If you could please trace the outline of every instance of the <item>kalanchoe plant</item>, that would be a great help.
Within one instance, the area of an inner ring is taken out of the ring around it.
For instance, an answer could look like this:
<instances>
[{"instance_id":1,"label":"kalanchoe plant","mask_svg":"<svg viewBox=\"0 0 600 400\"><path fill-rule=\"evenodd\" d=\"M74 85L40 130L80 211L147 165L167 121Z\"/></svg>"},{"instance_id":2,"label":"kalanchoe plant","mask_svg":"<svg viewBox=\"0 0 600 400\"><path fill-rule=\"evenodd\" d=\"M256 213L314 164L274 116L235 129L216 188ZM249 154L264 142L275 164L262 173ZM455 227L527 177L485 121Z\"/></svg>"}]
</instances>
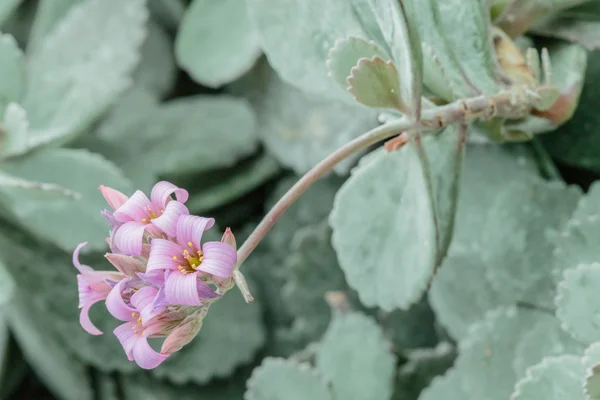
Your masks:
<instances>
[{"instance_id":1,"label":"kalanchoe plant","mask_svg":"<svg viewBox=\"0 0 600 400\"><path fill-rule=\"evenodd\" d=\"M111 226L109 241L111 252L104 255L118 271L97 271L79 262L79 252L87 243L79 244L73 254L73 263L79 272L77 276L81 312L80 321L83 328L92 335L103 334L89 319L90 306L100 301L105 301L107 309L114 318L124 322L113 331L122 345L129 360L133 360L144 369L155 368L175 352L191 341L198 332L211 304L216 301L233 286L232 274L236 259L235 238L228 228L220 242L206 242L201 244L203 233L214 226L214 219L190 215L184 204L188 197L188 192L162 180L154 186L149 200L143 192L137 191L130 197L110 187L101 186L100 191L114 211L102 211ZM153 350L147 340L154 337L166 337L160 352Z\"/></svg>"}]
</instances>

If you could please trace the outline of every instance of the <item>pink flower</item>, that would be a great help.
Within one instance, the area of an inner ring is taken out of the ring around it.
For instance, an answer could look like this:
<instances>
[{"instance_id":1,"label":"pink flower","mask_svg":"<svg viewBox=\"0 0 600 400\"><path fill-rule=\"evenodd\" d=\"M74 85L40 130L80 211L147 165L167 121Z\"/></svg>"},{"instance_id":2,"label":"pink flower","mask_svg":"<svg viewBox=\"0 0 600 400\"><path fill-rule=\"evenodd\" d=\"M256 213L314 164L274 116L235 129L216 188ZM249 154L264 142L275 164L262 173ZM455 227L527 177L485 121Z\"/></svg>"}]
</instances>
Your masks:
<instances>
[{"instance_id":1,"label":"pink flower","mask_svg":"<svg viewBox=\"0 0 600 400\"><path fill-rule=\"evenodd\" d=\"M113 227L118 224L112 233L111 241L113 246L125 254L135 256L141 255L144 235L146 231L155 236L160 236L164 232L167 236L172 237L176 235L176 221L179 216L190 214L184 204L188 198L188 192L168 182L160 181L152 189L150 199L142 192L138 190L129 198L123 202L123 198L114 192L121 193L109 188L101 187L102 193L111 205L118 206L112 214L112 218L106 217ZM174 193L177 201L171 201Z\"/></svg>"},{"instance_id":2,"label":"pink flower","mask_svg":"<svg viewBox=\"0 0 600 400\"><path fill-rule=\"evenodd\" d=\"M90 266L79 263L79 252L88 242L83 242L77 246L73 253L73 264L80 272L77 276L79 299L79 308L81 308L80 319L80 323L87 332L93 335L99 335L103 333L91 322L89 315L89 311L92 305L98 302L106 299L112 288L108 281L117 282L122 280L126 276L120 272L100 271L95 271Z\"/></svg>"},{"instance_id":3,"label":"pink flower","mask_svg":"<svg viewBox=\"0 0 600 400\"><path fill-rule=\"evenodd\" d=\"M176 231L176 242L163 239L152 239L147 268L147 272L162 270L168 270L165 285L165 293L167 304L195 306L203 305L204 301L218 296L205 281L208 277L226 278L230 276L237 258L236 250L229 243L215 242L207 242L201 245L201 239L204 231L211 228L214 224L214 219L195 216L183 215L177 220Z\"/></svg>"}]
</instances>

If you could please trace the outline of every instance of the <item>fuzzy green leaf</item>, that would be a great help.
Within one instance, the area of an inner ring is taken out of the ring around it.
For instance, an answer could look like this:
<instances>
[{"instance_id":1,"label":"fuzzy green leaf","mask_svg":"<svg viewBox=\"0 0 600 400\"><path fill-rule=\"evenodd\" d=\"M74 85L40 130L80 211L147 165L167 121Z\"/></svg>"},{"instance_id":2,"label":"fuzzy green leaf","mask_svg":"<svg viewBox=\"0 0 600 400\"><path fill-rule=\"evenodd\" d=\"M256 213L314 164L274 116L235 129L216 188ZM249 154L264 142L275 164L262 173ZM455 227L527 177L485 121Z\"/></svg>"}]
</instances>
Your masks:
<instances>
[{"instance_id":1,"label":"fuzzy green leaf","mask_svg":"<svg viewBox=\"0 0 600 400\"><path fill-rule=\"evenodd\" d=\"M3 156L7 156L25 153L28 149L29 129L29 124L25 110L21 106L16 103L9 103L5 108L1 124L0 141L1 150L0 152Z\"/></svg>"},{"instance_id":2,"label":"fuzzy green leaf","mask_svg":"<svg viewBox=\"0 0 600 400\"><path fill-rule=\"evenodd\" d=\"M510 397L511 400L561 400L565 399L574 400L584 400L581 382L584 370L579 357L570 355L563 355L555 357L546 358L536 365L527 370L527 375L516 384L514 393Z\"/></svg>"},{"instance_id":3,"label":"fuzzy green leaf","mask_svg":"<svg viewBox=\"0 0 600 400\"><path fill-rule=\"evenodd\" d=\"M84 0L47 0L38 3L36 8L35 17L32 24L28 42L27 50L30 52L34 51L43 41L46 35L50 34L61 20L65 17L72 7L83 2Z\"/></svg>"},{"instance_id":4,"label":"fuzzy green leaf","mask_svg":"<svg viewBox=\"0 0 600 400\"><path fill-rule=\"evenodd\" d=\"M96 118L100 116L115 99L130 83L130 75L139 60L139 49L144 39L147 16L144 0L134 0L125 2L118 0L90 0L73 7L70 11L30 55L27 88L23 104L29 116L32 129L42 131L50 129L59 129L61 133L53 135L52 139L74 135L86 129Z\"/></svg>"},{"instance_id":5,"label":"fuzzy green leaf","mask_svg":"<svg viewBox=\"0 0 600 400\"><path fill-rule=\"evenodd\" d=\"M333 397L328 388L323 378L315 371L305 364L298 364L294 362L275 358L266 358L260 366L256 368L247 383L247 390L244 396L244 400L269 400L273 399L286 400L303 400L307 399L316 400L333 400Z\"/></svg>"},{"instance_id":6,"label":"fuzzy green leaf","mask_svg":"<svg viewBox=\"0 0 600 400\"><path fill-rule=\"evenodd\" d=\"M395 370L395 357L390 353L382 331L374 321L360 313L349 313L335 316L331 324L318 347L315 364L317 369L331 382L331 386L336 398L342 398L350 400L370 399L375 400L387 400L391 398L393 377Z\"/></svg>"},{"instance_id":7,"label":"fuzzy green leaf","mask_svg":"<svg viewBox=\"0 0 600 400\"><path fill-rule=\"evenodd\" d=\"M552 256L553 244L550 239L560 231L575 208L580 197L580 190L575 187L568 187L562 183L533 179L529 181L513 182L498 195L487 213L487 219L481 234L482 257L486 267L487 278L495 289L513 295L513 301L524 300L540 306L552 307L555 288L555 284L551 273L554 265ZM510 236L504 233L511 232Z\"/></svg>"},{"instance_id":8,"label":"fuzzy green leaf","mask_svg":"<svg viewBox=\"0 0 600 400\"><path fill-rule=\"evenodd\" d=\"M52 243L69 252L82 241L89 241L89 248L99 250L106 248L107 222L98 212L106 208L107 205L97 188L101 183L127 193L132 193L131 184L114 165L98 155L84 150L62 149L47 149L16 160L3 164L3 170L16 178L59 185L77 194L76 199L65 196L55 196L51 199L44 191L36 195L25 187L5 188L1 190L8 207L20 225L35 235ZM60 226L70 226L65 230L60 230Z\"/></svg>"},{"instance_id":9,"label":"fuzzy green leaf","mask_svg":"<svg viewBox=\"0 0 600 400\"><path fill-rule=\"evenodd\" d=\"M161 378L167 378L174 383L179 384L190 382L204 384L216 377L227 377L240 365L249 363L263 344L265 340L265 333L262 323L260 307L259 303L246 304L238 290L233 290L212 306L197 337L179 352L173 355L158 368L153 371L154 376ZM215 362L205 362L208 360L215 360Z\"/></svg>"},{"instance_id":10,"label":"fuzzy green leaf","mask_svg":"<svg viewBox=\"0 0 600 400\"><path fill-rule=\"evenodd\" d=\"M388 154L383 148L364 158L337 194L330 220L333 230L333 244L349 285L357 291L363 303L368 306L377 305L387 311L397 308L406 309L418 299L426 288L436 265L436 230L433 206L426 175L414 145L410 142L398 151Z\"/></svg>"},{"instance_id":11,"label":"fuzzy green leaf","mask_svg":"<svg viewBox=\"0 0 600 400\"><path fill-rule=\"evenodd\" d=\"M600 216L596 215L590 217L580 218L573 217L566 225L561 234L555 237L554 242L555 246L554 253L554 265L553 276L556 283L560 282L563 278L563 273L570 268L583 264L595 263L600 255L600 249L595 244L600 237L600 233L598 229L600 222Z\"/></svg>"},{"instance_id":12,"label":"fuzzy green leaf","mask_svg":"<svg viewBox=\"0 0 600 400\"><path fill-rule=\"evenodd\" d=\"M357 105L349 105L339 102L317 98L283 82L265 62L246 77L251 88L243 92L250 98L257 115L258 122L257 132L267 148L279 161L283 165L290 168L298 174L303 174L328 155L349 141L378 125L376 111ZM348 158L335 167L333 171L345 175L360 154Z\"/></svg>"},{"instance_id":13,"label":"fuzzy green leaf","mask_svg":"<svg viewBox=\"0 0 600 400\"><path fill-rule=\"evenodd\" d=\"M376 56L385 60L389 60L391 58L385 54L385 50L380 47L376 42L363 39L359 37L348 37L344 39L338 39L330 50L328 56L327 65L331 76L345 91L348 87L347 79L351 73L351 69L356 66L361 58L371 59Z\"/></svg>"},{"instance_id":14,"label":"fuzzy green leaf","mask_svg":"<svg viewBox=\"0 0 600 400\"><path fill-rule=\"evenodd\" d=\"M347 80L348 82L348 90L354 97L356 101L369 107L395 109L403 112L407 112L407 107L401 96L400 83L398 76L398 72L394 63L376 56L370 59L363 58L359 60L357 65L351 69L350 75Z\"/></svg>"},{"instance_id":15,"label":"fuzzy green leaf","mask_svg":"<svg viewBox=\"0 0 600 400\"><path fill-rule=\"evenodd\" d=\"M13 36L6 34L0 34L0 73L3 78L0 82L0 114L3 114L6 106L11 102L20 102L25 90L25 65L24 56Z\"/></svg>"},{"instance_id":16,"label":"fuzzy green leaf","mask_svg":"<svg viewBox=\"0 0 600 400\"><path fill-rule=\"evenodd\" d=\"M148 0L148 7L153 18L159 22L168 29L172 31L176 30L180 24L185 14L186 6L184 0Z\"/></svg>"},{"instance_id":17,"label":"fuzzy green leaf","mask_svg":"<svg viewBox=\"0 0 600 400\"><path fill-rule=\"evenodd\" d=\"M418 400L438 400L442 399L447 400L470 400L471 398L468 391L464 390L462 385L460 372L455 368L450 368L445 375L434 378L431 384L425 389L421 393Z\"/></svg>"},{"instance_id":18,"label":"fuzzy green leaf","mask_svg":"<svg viewBox=\"0 0 600 400\"><path fill-rule=\"evenodd\" d=\"M175 63L174 51L171 39L166 31L161 27L152 21L148 21L148 33L141 47L141 59L137 68L133 73L134 84L143 86L159 96L165 96L173 87L177 78L177 69Z\"/></svg>"},{"instance_id":19,"label":"fuzzy green leaf","mask_svg":"<svg viewBox=\"0 0 600 400\"><path fill-rule=\"evenodd\" d=\"M239 77L249 70L260 55L259 39L249 20L244 2L237 0L223 0L216 2L209 0L194 0L188 8L179 29L176 41L176 54L179 65L183 68L197 81L206 86L215 88L230 82Z\"/></svg>"},{"instance_id":20,"label":"fuzzy green leaf","mask_svg":"<svg viewBox=\"0 0 600 400\"><path fill-rule=\"evenodd\" d=\"M335 0L314 1L296 0L247 0L248 12L260 35L263 49L267 55L271 64L283 80L303 90L331 99L340 99L344 101L351 101L347 94L328 76L326 62L329 50L338 39L350 36L365 36L359 19L350 2Z\"/></svg>"},{"instance_id":21,"label":"fuzzy green leaf","mask_svg":"<svg viewBox=\"0 0 600 400\"><path fill-rule=\"evenodd\" d=\"M586 395L586 400L596 400L600 399L600 342L595 342L586 349L584 356L581 360L581 362L586 370L585 376L584 391Z\"/></svg>"},{"instance_id":22,"label":"fuzzy green leaf","mask_svg":"<svg viewBox=\"0 0 600 400\"><path fill-rule=\"evenodd\" d=\"M0 6L0 24L1 24L7 20L11 15L18 7L22 1L23 0L4 0Z\"/></svg>"},{"instance_id":23,"label":"fuzzy green leaf","mask_svg":"<svg viewBox=\"0 0 600 400\"><path fill-rule=\"evenodd\" d=\"M600 335L600 301L598 301L597 288L600 281L600 264L594 263L580 265L565 272L563 281L558 286L557 293L555 301L557 309L557 316L561 319L564 329L571 333L574 337L586 343L591 343L597 340Z\"/></svg>"}]
</instances>

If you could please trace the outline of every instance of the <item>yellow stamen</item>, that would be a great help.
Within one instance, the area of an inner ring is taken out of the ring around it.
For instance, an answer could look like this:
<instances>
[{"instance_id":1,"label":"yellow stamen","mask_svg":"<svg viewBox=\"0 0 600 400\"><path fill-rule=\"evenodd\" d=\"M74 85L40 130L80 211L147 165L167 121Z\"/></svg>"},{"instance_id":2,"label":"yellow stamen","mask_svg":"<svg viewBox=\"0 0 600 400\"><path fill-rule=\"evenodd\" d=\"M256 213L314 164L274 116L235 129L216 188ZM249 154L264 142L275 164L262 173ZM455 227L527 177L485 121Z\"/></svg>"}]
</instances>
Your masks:
<instances>
[{"instance_id":1,"label":"yellow stamen","mask_svg":"<svg viewBox=\"0 0 600 400\"><path fill-rule=\"evenodd\" d=\"M142 222L145 223L148 221L147 218L142 218Z\"/></svg>"},{"instance_id":2,"label":"yellow stamen","mask_svg":"<svg viewBox=\"0 0 600 400\"><path fill-rule=\"evenodd\" d=\"M131 316L134 317L136 316L136 312L132 312Z\"/></svg>"},{"instance_id":3,"label":"yellow stamen","mask_svg":"<svg viewBox=\"0 0 600 400\"><path fill-rule=\"evenodd\" d=\"M134 334L137 334L138 332L139 331L135 329L133 330Z\"/></svg>"},{"instance_id":4,"label":"yellow stamen","mask_svg":"<svg viewBox=\"0 0 600 400\"><path fill-rule=\"evenodd\" d=\"M141 316L137 319L137 323L140 324L142 323L142 319Z\"/></svg>"},{"instance_id":5,"label":"yellow stamen","mask_svg":"<svg viewBox=\"0 0 600 400\"><path fill-rule=\"evenodd\" d=\"M173 256L172 259L172 260L177 261L177 256Z\"/></svg>"},{"instance_id":6,"label":"yellow stamen","mask_svg":"<svg viewBox=\"0 0 600 400\"><path fill-rule=\"evenodd\" d=\"M191 248L193 246L192 242L188 242L187 245Z\"/></svg>"},{"instance_id":7,"label":"yellow stamen","mask_svg":"<svg viewBox=\"0 0 600 400\"><path fill-rule=\"evenodd\" d=\"M143 336L145 336L145 330L143 330L141 334Z\"/></svg>"}]
</instances>

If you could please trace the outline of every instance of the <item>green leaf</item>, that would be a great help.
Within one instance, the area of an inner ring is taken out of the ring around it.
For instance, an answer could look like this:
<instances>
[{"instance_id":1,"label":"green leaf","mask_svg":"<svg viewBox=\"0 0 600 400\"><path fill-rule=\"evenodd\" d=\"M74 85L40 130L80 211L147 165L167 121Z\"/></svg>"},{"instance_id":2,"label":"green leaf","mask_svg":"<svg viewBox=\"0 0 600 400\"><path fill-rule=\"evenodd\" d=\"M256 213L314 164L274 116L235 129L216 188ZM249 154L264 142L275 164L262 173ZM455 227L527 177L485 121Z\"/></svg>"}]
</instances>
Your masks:
<instances>
[{"instance_id":1,"label":"green leaf","mask_svg":"<svg viewBox=\"0 0 600 400\"><path fill-rule=\"evenodd\" d=\"M343 273L339 268L335 252L330 244L331 232L326 220L318 224L305 227L297 231L290 246L291 253L285 260L284 267L287 271L287 281L282 290L282 299L290 313L297 319L303 320L303 324L309 328L310 337L320 337L329 325L331 314L330 308L325 300L325 296L328 291L343 291L348 290Z\"/></svg>"},{"instance_id":2,"label":"green leaf","mask_svg":"<svg viewBox=\"0 0 600 400\"><path fill-rule=\"evenodd\" d=\"M16 103L9 103L5 108L1 124L2 131L0 133L1 153L3 157L14 155L22 154L28 149L29 129L29 124L26 113L21 106Z\"/></svg>"},{"instance_id":3,"label":"green leaf","mask_svg":"<svg viewBox=\"0 0 600 400\"><path fill-rule=\"evenodd\" d=\"M141 59L137 68L133 73L134 84L143 86L159 96L165 96L173 87L177 78L177 71L171 39L164 29L152 21L148 21L148 34L141 48Z\"/></svg>"},{"instance_id":4,"label":"green leaf","mask_svg":"<svg viewBox=\"0 0 600 400\"><path fill-rule=\"evenodd\" d=\"M183 0L148 0L148 7L153 18L159 22L169 30L172 31L176 30L183 18L185 13L186 5Z\"/></svg>"},{"instance_id":5,"label":"green leaf","mask_svg":"<svg viewBox=\"0 0 600 400\"><path fill-rule=\"evenodd\" d=\"M439 5L439 10L449 46L454 53L465 74L465 84L471 83L479 91L485 94L495 94L503 88L499 83L496 73L497 67L490 29L491 23L489 19L488 5L486 1L478 0L447 0L435 2ZM441 65L446 68L445 64Z\"/></svg>"},{"instance_id":6,"label":"green leaf","mask_svg":"<svg viewBox=\"0 0 600 400\"><path fill-rule=\"evenodd\" d=\"M209 173L204 177L194 179L202 190L191 193L190 199L185 205L196 214L204 214L208 211L232 201L236 200L274 177L280 172L280 167L276 159L269 155L262 155L257 158L249 161L238 164L227 176L215 183L213 178Z\"/></svg>"},{"instance_id":7,"label":"green leaf","mask_svg":"<svg viewBox=\"0 0 600 400\"><path fill-rule=\"evenodd\" d=\"M25 88L25 67L24 56L13 36L6 34L0 34L0 74L4 77L0 82L0 113L4 113L5 107L12 102L19 102L24 94Z\"/></svg>"},{"instance_id":8,"label":"green leaf","mask_svg":"<svg viewBox=\"0 0 600 400\"><path fill-rule=\"evenodd\" d=\"M570 41L581 45L589 51L600 50L600 37L596 34L600 28L600 9L597 2L590 1L582 5L556 14L542 21L534 26L532 31L539 35Z\"/></svg>"},{"instance_id":9,"label":"green leaf","mask_svg":"<svg viewBox=\"0 0 600 400\"><path fill-rule=\"evenodd\" d=\"M178 31L176 42L176 54L179 65L184 69L198 82L206 86L215 88L235 80L250 69L261 54L258 35L250 23L244 3L237 0L224 0L216 2L209 0L194 0L188 8Z\"/></svg>"},{"instance_id":10,"label":"green leaf","mask_svg":"<svg viewBox=\"0 0 600 400\"><path fill-rule=\"evenodd\" d=\"M545 346L536 347L543 353L539 353L534 349L525 349L527 353L519 353L523 348L520 344L524 340L533 340L525 337L536 325L555 318L552 314L531 309L511 307L505 307L488 312L483 320L475 324L470 328L468 336L459 343L459 355L454 366L460 373L463 388L468 389L471 399L504 400L510 396L518 376L513 364L516 358L520 357L519 366L527 367L539 362L542 358L548 355L562 354L566 347L552 348ZM545 340L540 328L538 340ZM552 354L544 354L547 350L552 350Z\"/></svg>"},{"instance_id":11,"label":"green leaf","mask_svg":"<svg viewBox=\"0 0 600 400\"><path fill-rule=\"evenodd\" d=\"M400 83L398 76L398 72L394 63L376 56L370 59L363 58L359 60L357 65L351 69L351 73L347 80L348 82L348 90L354 97L356 101L369 107L378 108L388 108L397 110L406 113L408 109L401 96Z\"/></svg>"},{"instance_id":12,"label":"green leaf","mask_svg":"<svg viewBox=\"0 0 600 400\"><path fill-rule=\"evenodd\" d=\"M85 365L74 359L54 337L47 334L47 329L53 322L45 316L41 310L30 306L27 297L21 293L13 303L8 314L10 328L22 351L29 364L36 374L57 397L66 400L80 400L93 399L93 393L90 380Z\"/></svg>"},{"instance_id":13,"label":"green leaf","mask_svg":"<svg viewBox=\"0 0 600 400\"><path fill-rule=\"evenodd\" d=\"M268 150L285 166L290 168L298 174L304 174L325 157L359 135L377 126L377 112L358 105L349 105L335 101L321 99L303 92L283 82L266 63L258 66L254 72L245 78L250 81L251 89L244 91L250 98L257 115L258 122L257 132ZM360 154L343 161L335 167L334 171L340 174L346 174Z\"/></svg>"},{"instance_id":14,"label":"green leaf","mask_svg":"<svg viewBox=\"0 0 600 400\"><path fill-rule=\"evenodd\" d=\"M342 398L350 400L360 399L385 400L390 399L392 394L392 386L395 370L395 357L390 353L382 331L373 320L359 313L349 313L335 316L317 349L315 364L317 369L331 382L331 386L336 398Z\"/></svg>"},{"instance_id":15,"label":"green leaf","mask_svg":"<svg viewBox=\"0 0 600 400\"><path fill-rule=\"evenodd\" d=\"M593 182L588 189L587 193L581 198L576 209L574 211L571 219L574 220L583 221L588 217L592 217L596 215L600 214L600 182Z\"/></svg>"},{"instance_id":16,"label":"green leaf","mask_svg":"<svg viewBox=\"0 0 600 400\"><path fill-rule=\"evenodd\" d=\"M15 293L15 283L0 259L0 317L4 320L5 311L9 309L9 305ZM4 351L0 351L0 364L3 359L2 354L4 354ZM1 364L0 368L2 368Z\"/></svg>"},{"instance_id":17,"label":"green leaf","mask_svg":"<svg viewBox=\"0 0 600 400\"><path fill-rule=\"evenodd\" d=\"M555 284L552 278L553 261L552 252L554 246L550 238L561 230L575 208L580 197L580 190L575 187L569 187L559 182L547 182L537 179L526 181L516 181L506 186L497 196L492 206L488 209L486 222L481 233L482 258L485 263L487 278L496 290L511 294L513 301L523 300L541 306L552 307L555 290Z\"/></svg>"},{"instance_id":18,"label":"green leaf","mask_svg":"<svg viewBox=\"0 0 600 400\"><path fill-rule=\"evenodd\" d=\"M435 316L426 299L422 299L420 302L412 306L408 311L400 310L395 310L390 313L380 313L379 318L386 336L395 347L395 352L405 352L413 349L434 347L438 342L438 338L435 328Z\"/></svg>"},{"instance_id":19,"label":"green leaf","mask_svg":"<svg viewBox=\"0 0 600 400\"><path fill-rule=\"evenodd\" d=\"M512 400L561 400L565 399L576 400L584 400L581 382L584 370L579 357L570 355L556 356L558 357L545 358L543 361L527 370L527 375L516 384L515 390L510 398Z\"/></svg>"},{"instance_id":20,"label":"green leaf","mask_svg":"<svg viewBox=\"0 0 600 400\"><path fill-rule=\"evenodd\" d=\"M600 342L596 342L586 349L584 357L580 360L586 370L584 387L584 391L586 395L586 400L596 400L600 399L600 356Z\"/></svg>"},{"instance_id":21,"label":"green leaf","mask_svg":"<svg viewBox=\"0 0 600 400\"><path fill-rule=\"evenodd\" d=\"M566 271L562 282L558 285L556 299L557 315L561 320L564 328L576 338L586 343L591 343L597 340L600 334L600 303L596 294L597 283L600 282L600 264L595 263L593 264L584 264Z\"/></svg>"},{"instance_id":22,"label":"green leaf","mask_svg":"<svg viewBox=\"0 0 600 400\"><path fill-rule=\"evenodd\" d=\"M247 390L244 396L244 400L269 400L273 399L286 400L303 400L307 399L318 400L333 400L333 397L321 376L315 371L305 364L298 364L294 362L282 359L274 358L266 358L259 367L256 368L247 383Z\"/></svg>"},{"instance_id":23,"label":"green leaf","mask_svg":"<svg viewBox=\"0 0 600 400\"><path fill-rule=\"evenodd\" d=\"M357 65L359 60L363 58L371 59L376 56L387 61L391 58L385 54L385 50L380 47L376 42L363 39L359 37L349 37L342 39L338 39L330 50L328 55L327 66L331 76L345 91L348 87L347 79L351 73L351 69Z\"/></svg>"},{"instance_id":24,"label":"green leaf","mask_svg":"<svg viewBox=\"0 0 600 400\"><path fill-rule=\"evenodd\" d=\"M3 164L3 170L14 177L26 180L56 184L79 194L79 198L71 198L60 196L53 198L42 192L38 196L26 188L2 188L1 191L11 211L20 224L29 231L69 252L73 250L80 242L88 241L90 249L101 250L106 247L105 239L108 227L106 221L99 213L108 206L97 188L101 183L127 193L132 193L131 184L114 165L98 155L84 150L62 149L47 149L16 160ZM67 225L69 229L59 229Z\"/></svg>"},{"instance_id":25,"label":"green leaf","mask_svg":"<svg viewBox=\"0 0 600 400\"><path fill-rule=\"evenodd\" d=\"M347 95L328 75L326 63L329 50L338 39L350 36L365 36L359 19L350 2L334 0L315 1L293 0L246 0L249 15L259 33L263 49L268 57L270 63L283 80L307 92L311 92L328 99L340 99L347 102L351 101Z\"/></svg>"},{"instance_id":26,"label":"green leaf","mask_svg":"<svg viewBox=\"0 0 600 400\"><path fill-rule=\"evenodd\" d=\"M167 378L174 383L179 384L190 382L202 384L219 377L223 378L228 376L240 365L249 363L254 357L259 348L265 343L265 332L262 323L260 307L258 303L246 304L238 290L233 290L212 306L197 337L179 352L174 354L158 368L152 371L153 375L159 378Z\"/></svg>"},{"instance_id":27,"label":"green leaf","mask_svg":"<svg viewBox=\"0 0 600 400\"><path fill-rule=\"evenodd\" d=\"M0 24L1 24L6 21L17 8L23 0L4 0L0 6Z\"/></svg>"},{"instance_id":28,"label":"green leaf","mask_svg":"<svg viewBox=\"0 0 600 400\"><path fill-rule=\"evenodd\" d=\"M368 306L377 305L387 311L397 308L408 309L424 292L431 278L436 265L436 230L433 206L426 175L414 145L410 142L397 152L387 153L383 148L364 157L337 194L330 219L333 230L333 245L349 285L357 291L362 302Z\"/></svg>"},{"instance_id":29,"label":"green leaf","mask_svg":"<svg viewBox=\"0 0 600 400\"><path fill-rule=\"evenodd\" d=\"M447 400L467 400L471 399L469 392L463 388L461 380L462 379L459 371L455 368L450 368L445 375L434 378L430 386L423 390L418 399L421 400L438 400L442 399Z\"/></svg>"},{"instance_id":30,"label":"green leaf","mask_svg":"<svg viewBox=\"0 0 600 400\"><path fill-rule=\"evenodd\" d=\"M598 225L600 221L600 216L595 215L590 217L580 218L573 217L566 225L561 234L555 237L554 242L555 246L554 253L554 265L553 276L556 283L560 282L563 278L563 273L570 268L583 264L590 264L597 261L600 254L600 250L595 244L599 237Z\"/></svg>"},{"instance_id":31,"label":"green leaf","mask_svg":"<svg viewBox=\"0 0 600 400\"><path fill-rule=\"evenodd\" d=\"M90 0L73 7L67 15L29 56L27 90L23 103L29 117L32 129L42 131L50 129L61 129L60 134L56 134L56 139L77 134L89 127L92 122L103 113L116 98L130 83L129 76L139 60L139 50L145 34L144 26L148 17L144 0L134 0L125 2L118 0Z\"/></svg>"},{"instance_id":32,"label":"green leaf","mask_svg":"<svg viewBox=\"0 0 600 400\"><path fill-rule=\"evenodd\" d=\"M85 0L51 0L38 2L35 14L35 18L32 24L27 47L28 52L31 52L40 46L46 36L51 33L60 21L66 16L73 6L77 5L83 2Z\"/></svg>"}]
</instances>

